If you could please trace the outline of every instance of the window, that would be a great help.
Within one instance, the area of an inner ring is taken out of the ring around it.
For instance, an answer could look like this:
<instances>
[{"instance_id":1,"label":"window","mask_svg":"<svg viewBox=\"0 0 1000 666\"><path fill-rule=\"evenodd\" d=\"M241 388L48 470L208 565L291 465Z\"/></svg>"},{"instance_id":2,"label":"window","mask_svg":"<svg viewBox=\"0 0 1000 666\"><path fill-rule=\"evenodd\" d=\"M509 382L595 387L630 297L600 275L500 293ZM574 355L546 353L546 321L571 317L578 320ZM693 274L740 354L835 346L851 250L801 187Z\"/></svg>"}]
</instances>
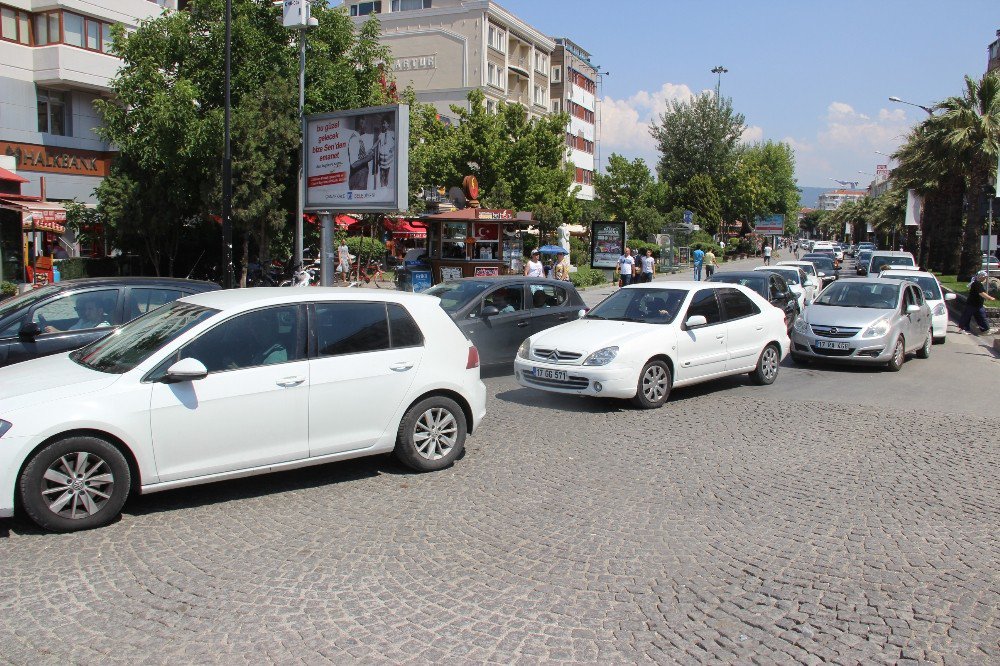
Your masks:
<instances>
[{"instance_id":1,"label":"window","mask_svg":"<svg viewBox=\"0 0 1000 666\"><path fill-rule=\"evenodd\" d=\"M488 38L489 46L495 50L506 53L506 32L492 25L488 28Z\"/></svg>"},{"instance_id":2,"label":"window","mask_svg":"<svg viewBox=\"0 0 1000 666\"><path fill-rule=\"evenodd\" d=\"M69 107L68 102L69 93L48 90L39 88L37 94L38 132L67 136L72 134L68 131L67 112Z\"/></svg>"},{"instance_id":3,"label":"window","mask_svg":"<svg viewBox=\"0 0 1000 666\"><path fill-rule=\"evenodd\" d=\"M11 8L7 7L0 7L0 38L26 45L31 45L31 21L29 13Z\"/></svg>"},{"instance_id":4,"label":"window","mask_svg":"<svg viewBox=\"0 0 1000 666\"><path fill-rule=\"evenodd\" d=\"M546 54L535 51L535 55L534 64L536 71L545 74L548 70L548 57Z\"/></svg>"},{"instance_id":5,"label":"window","mask_svg":"<svg viewBox=\"0 0 1000 666\"><path fill-rule=\"evenodd\" d=\"M492 114L497 114L497 102L493 100L486 100L486 107L487 113Z\"/></svg>"},{"instance_id":6,"label":"window","mask_svg":"<svg viewBox=\"0 0 1000 666\"><path fill-rule=\"evenodd\" d=\"M72 293L40 305L33 311L31 321L39 326L43 332L49 333L63 331L71 331L110 327L114 321L118 298L118 289L101 290Z\"/></svg>"},{"instance_id":7,"label":"window","mask_svg":"<svg viewBox=\"0 0 1000 666\"><path fill-rule=\"evenodd\" d=\"M531 307L536 308L556 307L565 305L568 297L567 291L560 287L550 285L530 284L530 289L532 296Z\"/></svg>"},{"instance_id":8,"label":"window","mask_svg":"<svg viewBox=\"0 0 1000 666\"><path fill-rule=\"evenodd\" d=\"M130 321L163 305L174 301L185 294L177 290L169 289L131 288L126 298L124 314L124 321Z\"/></svg>"},{"instance_id":9,"label":"window","mask_svg":"<svg viewBox=\"0 0 1000 666\"><path fill-rule=\"evenodd\" d=\"M726 321L730 321L760 313L759 308L744 294L734 289L720 289L718 292L719 298L722 302L726 315ZM709 323L713 323L710 319Z\"/></svg>"},{"instance_id":10,"label":"window","mask_svg":"<svg viewBox=\"0 0 1000 666\"><path fill-rule=\"evenodd\" d=\"M534 88L534 104L541 106L546 106L547 101L546 98L545 89L543 86L535 85Z\"/></svg>"},{"instance_id":11,"label":"window","mask_svg":"<svg viewBox=\"0 0 1000 666\"><path fill-rule=\"evenodd\" d=\"M524 310L522 286L518 286L504 287L495 290L486 296L483 302L483 308L493 306L498 310L500 314L504 314Z\"/></svg>"},{"instance_id":12,"label":"window","mask_svg":"<svg viewBox=\"0 0 1000 666\"><path fill-rule=\"evenodd\" d=\"M561 100L556 99L552 101L552 112L555 113L560 113L561 111Z\"/></svg>"},{"instance_id":13,"label":"window","mask_svg":"<svg viewBox=\"0 0 1000 666\"><path fill-rule=\"evenodd\" d=\"M487 82L491 85L498 88L503 89L505 88L505 74L502 66L489 62L487 68Z\"/></svg>"},{"instance_id":14,"label":"window","mask_svg":"<svg viewBox=\"0 0 1000 666\"><path fill-rule=\"evenodd\" d=\"M424 338L419 327L405 308L397 304L388 304L388 310L391 348L397 348L419 346L423 346Z\"/></svg>"},{"instance_id":15,"label":"window","mask_svg":"<svg viewBox=\"0 0 1000 666\"><path fill-rule=\"evenodd\" d=\"M72 45L82 47L84 46L84 20L82 16L68 12L63 12L63 42Z\"/></svg>"},{"instance_id":16,"label":"window","mask_svg":"<svg viewBox=\"0 0 1000 666\"><path fill-rule=\"evenodd\" d=\"M431 8L432 0L392 0L391 11L395 12L402 11L407 11Z\"/></svg>"},{"instance_id":17,"label":"window","mask_svg":"<svg viewBox=\"0 0 1000 666\"><path fill-rule=\"evenodd\" d=\"M270 365L303 359L305 355L303 330L299 305L289 305L258 310L239 315L220 324L201 335L181 349L176 359L171 359L168 365L185 358L193 358L203 363L210 373Z\"/></svg>"},{"instance_id":18,"label":"window","mask_svg":"<svg viewBox=\"0 0 1000 666\"><path fill-rule=\"evenodd\" d=\"M689 307L684 322L693 316L700 315L705 317L708 325L716 324L721 322L721 314L719 304L715 295L716 290L712 289L704 289L695 294Z\"/></svg>"},{"instance_id":19,"label":"window","mask_svg":"<svg viewBox=\"0 0 1000 666\"><path fill-rule=\"evenodd\" d=\"M350 16L364 16L374 13L379 15L382 11L381 4L382 6L381 0L374 0L376 1L362 2L351 5L350 12Z\"/></svg>"},{"instance_id":20,"label":"window","mask_svg":"<svg viewBox=\"0 0 1000 666\"><path fill-rule=\"evenodd\" d=\"M61 42L59 12L48 12L46 13L35 14L34 19L35 26L34 37L34 45L42 46Z\"/></svg>"},{"instance_id":21,"label":"window","mask_svg":"<svg viewBox=\"0 0 1000 666\"><path fill-rule=\"evenodd\" d=\"M319 303L315 305L315 317L314 326L318 356L334 356L383 350L390 348L389 330L385 303L375 303L353 302L355 303Z\"/></svg>"},{"instance_id":22,"label":"window","mask_svg":"<svg viewBox=\"0 0 1000 666\"><path fill-rule=\"evenodd\" d=\"M552 81L557 83L562 81L562 67L556 66L551 68L551 75Z\"/></svg>"},{"instance_id":23,"label":"window","mask_svg":"<svg viewBox=\"0 0 1000 666\"><path fill-rule=\"evenodd\" d=\"M593 180L593 171L580 168L576 168L576 175L575 182L579 184L584 184L588 185L592 184Z\"/></svg>"}]
</instances>

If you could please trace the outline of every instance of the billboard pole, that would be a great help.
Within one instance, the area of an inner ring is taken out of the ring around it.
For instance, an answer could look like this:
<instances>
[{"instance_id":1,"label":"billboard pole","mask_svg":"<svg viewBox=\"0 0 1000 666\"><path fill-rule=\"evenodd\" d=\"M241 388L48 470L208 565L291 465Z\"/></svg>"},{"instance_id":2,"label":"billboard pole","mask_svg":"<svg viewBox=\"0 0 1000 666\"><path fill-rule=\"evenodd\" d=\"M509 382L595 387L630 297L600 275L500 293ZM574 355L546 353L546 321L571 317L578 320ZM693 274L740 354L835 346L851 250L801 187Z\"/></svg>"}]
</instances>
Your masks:
<instances>
[{"instance_id":1,"label":"billboard pole","mask_svg":"<svg viewBox=\"0 0 1000 666\"><path fill-rule=\"evenodd\" d=\"M332 263L333 253L333 218L331 212L326 210L317 212L321 223L320 273L320 282L321 286L328 287L333 286L333 267Z\"/></svg>"}]
</instances>

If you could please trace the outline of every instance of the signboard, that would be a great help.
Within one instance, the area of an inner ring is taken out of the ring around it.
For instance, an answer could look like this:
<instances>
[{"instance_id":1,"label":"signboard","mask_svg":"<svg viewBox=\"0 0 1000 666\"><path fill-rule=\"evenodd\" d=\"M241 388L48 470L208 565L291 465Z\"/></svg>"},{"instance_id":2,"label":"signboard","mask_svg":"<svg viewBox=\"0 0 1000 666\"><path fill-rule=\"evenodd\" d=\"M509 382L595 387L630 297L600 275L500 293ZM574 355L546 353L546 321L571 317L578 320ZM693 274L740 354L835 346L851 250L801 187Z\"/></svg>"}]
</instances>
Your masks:
<instances>
[{"instance_id":1,"label":"signboard","mask_svg":"<svg viewBox=\"0 0 1000 666\"><path fill-rule=\"evenodd\" d=\"M308 26L310 11L310 4L309 0L283 0L283 6L282 23L284 28L303 28Z\"/></svg>"},{"instance_id":2,"label":"signboard","mask_svg":"<svg viewBox=\"0 0 1000 666\"><path fill-rule=\"evenodd\" d=\"M476 267L474 273L475 277L495 277L499 276L499 267Z\"/></svg>"},{"instance_id":3,"label":"signboard","mask_svg":"<svg viewBox=\"0 0 1000 666\"><path fill-rule=\"evenodd\" d=\"M0 154L12 156L16 159L16 170L101 177L108 175L112 158L116 153L101 152L13 142L0 141Z\"/></svg>"},{"instance_id":4,"label":"signboard","mask_svg":"<svg viewBox=\"0 0 1000 666\"><path fill-rule=\"evenodd\" d=\"M442 266L440 269L442 281L444 281L463 278L462 267L456 266L451 267L447 266Z\"/></svg>"},{"instance_id":5,"label":"signboard","mask_svg":"<svg viewBox=\"0 0 1000 666\"><path fill-rule=\"evenodd\" d=\"M985 234L981 236L981 242L980 247L981 251L992 254L997 250L998 237L996 234L989 236Z\"/></svg>"},{"instance_id":6,"label":"signboard","mask_svg":"<svg viewBox=\"0 0 1000 666\"><path fill-rule=\"evenodd\" d=\"M515 219L515 213L513 210L503 209L477 209L476 214L476 220L482 220L505 221L510 221Z\"/></svg>"},{"instance_id":7,"label":"signboard","mask_svg":"<svg viewBox=\"0 0 1000 666\"><path fill-rule=\"evenodd\" d=\"M625 222L591 222L591 267L598 268L616 269L619 258L623 253L626 241L626 227Z\"/></svg>"},{"instance_id":8,"label":"signboard","mask_svg":"<svg viewBox=\"0 0 1000 666\"><path fill-rule=\"evenodd\" d=\"M784 228L785 216L780 214L776 214L761 218L757 218L755 222L755 232L761 235L774 236L780 236L784 235Z\"/></svg>"},{"instance_id":9,"label":"signboard","mask_svg":"<svg viewBox=\"0 0 1000 666\"><path fill-rule=\"evenodd\" d=\"M880 164L876 166L876 179L879 183L888 180L889 176L889 172L888 165L884 164Z\"/></svg>"},{"instance_id":10,"label":"signboard","mask_svg":"<svg viewBox=\"0 0 1000 666\"><path fill-rule=\"evenodd\" d=\"M432 286L432 278L431 271L411 271L411 278L412 288L414 292L422 292L428 289Z\"/></svg>"},{"instance_id":11,"label":"signboard","mask_svg":"<svg viewBox=\"0 0 1000 666\"><path fill-rule=\"evenodd\" d=\"M683 219L684 223L690 225L693 221L693 212L689 210L683 210Z\"/></svg>"},{"instance_id":12,"label":"signboard","mask_svg":"<svg viewBox=\"0 0 1000 666\"><path fill-rule=\"evenodd\" d=\"M921 211L923 202L923 198L913 189L907 190L907 202L906 206L904 226L919 226L919 222L921 218Z\"/></svg>"},{"instance_id":13,"label":"signboard","mask_svg":"<svg viewBox=\"0 0 1000 666\"><path fill-rule=\"evenodd\" d=\"M406 104L306 116L305 135L307 154L305 210L339 212L401 212L408 208L409 108Z\"/></svg>"}]
</instances>

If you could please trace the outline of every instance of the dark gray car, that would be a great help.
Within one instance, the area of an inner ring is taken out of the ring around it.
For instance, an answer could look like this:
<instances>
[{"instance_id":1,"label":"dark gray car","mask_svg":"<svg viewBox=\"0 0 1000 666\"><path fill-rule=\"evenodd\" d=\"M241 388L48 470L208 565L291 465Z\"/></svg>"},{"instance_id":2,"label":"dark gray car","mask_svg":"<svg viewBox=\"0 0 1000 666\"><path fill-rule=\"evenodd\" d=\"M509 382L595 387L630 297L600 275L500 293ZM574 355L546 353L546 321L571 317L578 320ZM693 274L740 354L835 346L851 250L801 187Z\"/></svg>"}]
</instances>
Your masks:
<instances>
[{"instance_id":1,"label":"dark gray car","mask_svg":"<svg viewBox=\"0 0 1000 666\"><path fill-rule=\"evenodd\" d=\"M587 307L572 283L553 279L510 276L495 278L465 278L443 282L423 293L439 297L443 308L478 349L482 366L512 363L522 341L533 334L579 317L581 311Z\"/></svg>"}]
</instances>

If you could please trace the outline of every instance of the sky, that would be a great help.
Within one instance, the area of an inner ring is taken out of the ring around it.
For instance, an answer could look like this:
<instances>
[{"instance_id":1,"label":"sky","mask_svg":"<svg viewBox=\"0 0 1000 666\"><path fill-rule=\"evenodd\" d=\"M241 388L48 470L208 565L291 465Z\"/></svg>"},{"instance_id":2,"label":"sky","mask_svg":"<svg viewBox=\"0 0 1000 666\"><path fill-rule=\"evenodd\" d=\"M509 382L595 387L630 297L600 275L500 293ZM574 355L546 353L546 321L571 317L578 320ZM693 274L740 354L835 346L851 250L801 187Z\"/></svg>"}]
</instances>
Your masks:
<instances>
[{"instance_id":1,"label":"sky","mask_svg":"<svg viewBox=\"0 0 1000 666\"><path fill-rule=\"evenodd\" d=\"M722 75L721 92L746 119L745 141L787 141L796 151L796 175L800 186L837 187L833 180L870 182L877 166L889 160L875 151L891 153L904 141L907 130L927 115L922 109L887 101L891 95L926 106L962 92L966 73L979 79L986 71L987 48L1000 28L1000 0L845 0L823 3L811 0L497 0L499 4L546 34L567 37L592 54L592 62L605 71L598 94L602 101L601 156L603 163L612 152L645 159L651 167L656 163L656 148L647 130L650 121L666 108L668 99L683 99L716 86L716 75L709 71L720 64L730 71Z\"/></svg>"}]
</instances>

